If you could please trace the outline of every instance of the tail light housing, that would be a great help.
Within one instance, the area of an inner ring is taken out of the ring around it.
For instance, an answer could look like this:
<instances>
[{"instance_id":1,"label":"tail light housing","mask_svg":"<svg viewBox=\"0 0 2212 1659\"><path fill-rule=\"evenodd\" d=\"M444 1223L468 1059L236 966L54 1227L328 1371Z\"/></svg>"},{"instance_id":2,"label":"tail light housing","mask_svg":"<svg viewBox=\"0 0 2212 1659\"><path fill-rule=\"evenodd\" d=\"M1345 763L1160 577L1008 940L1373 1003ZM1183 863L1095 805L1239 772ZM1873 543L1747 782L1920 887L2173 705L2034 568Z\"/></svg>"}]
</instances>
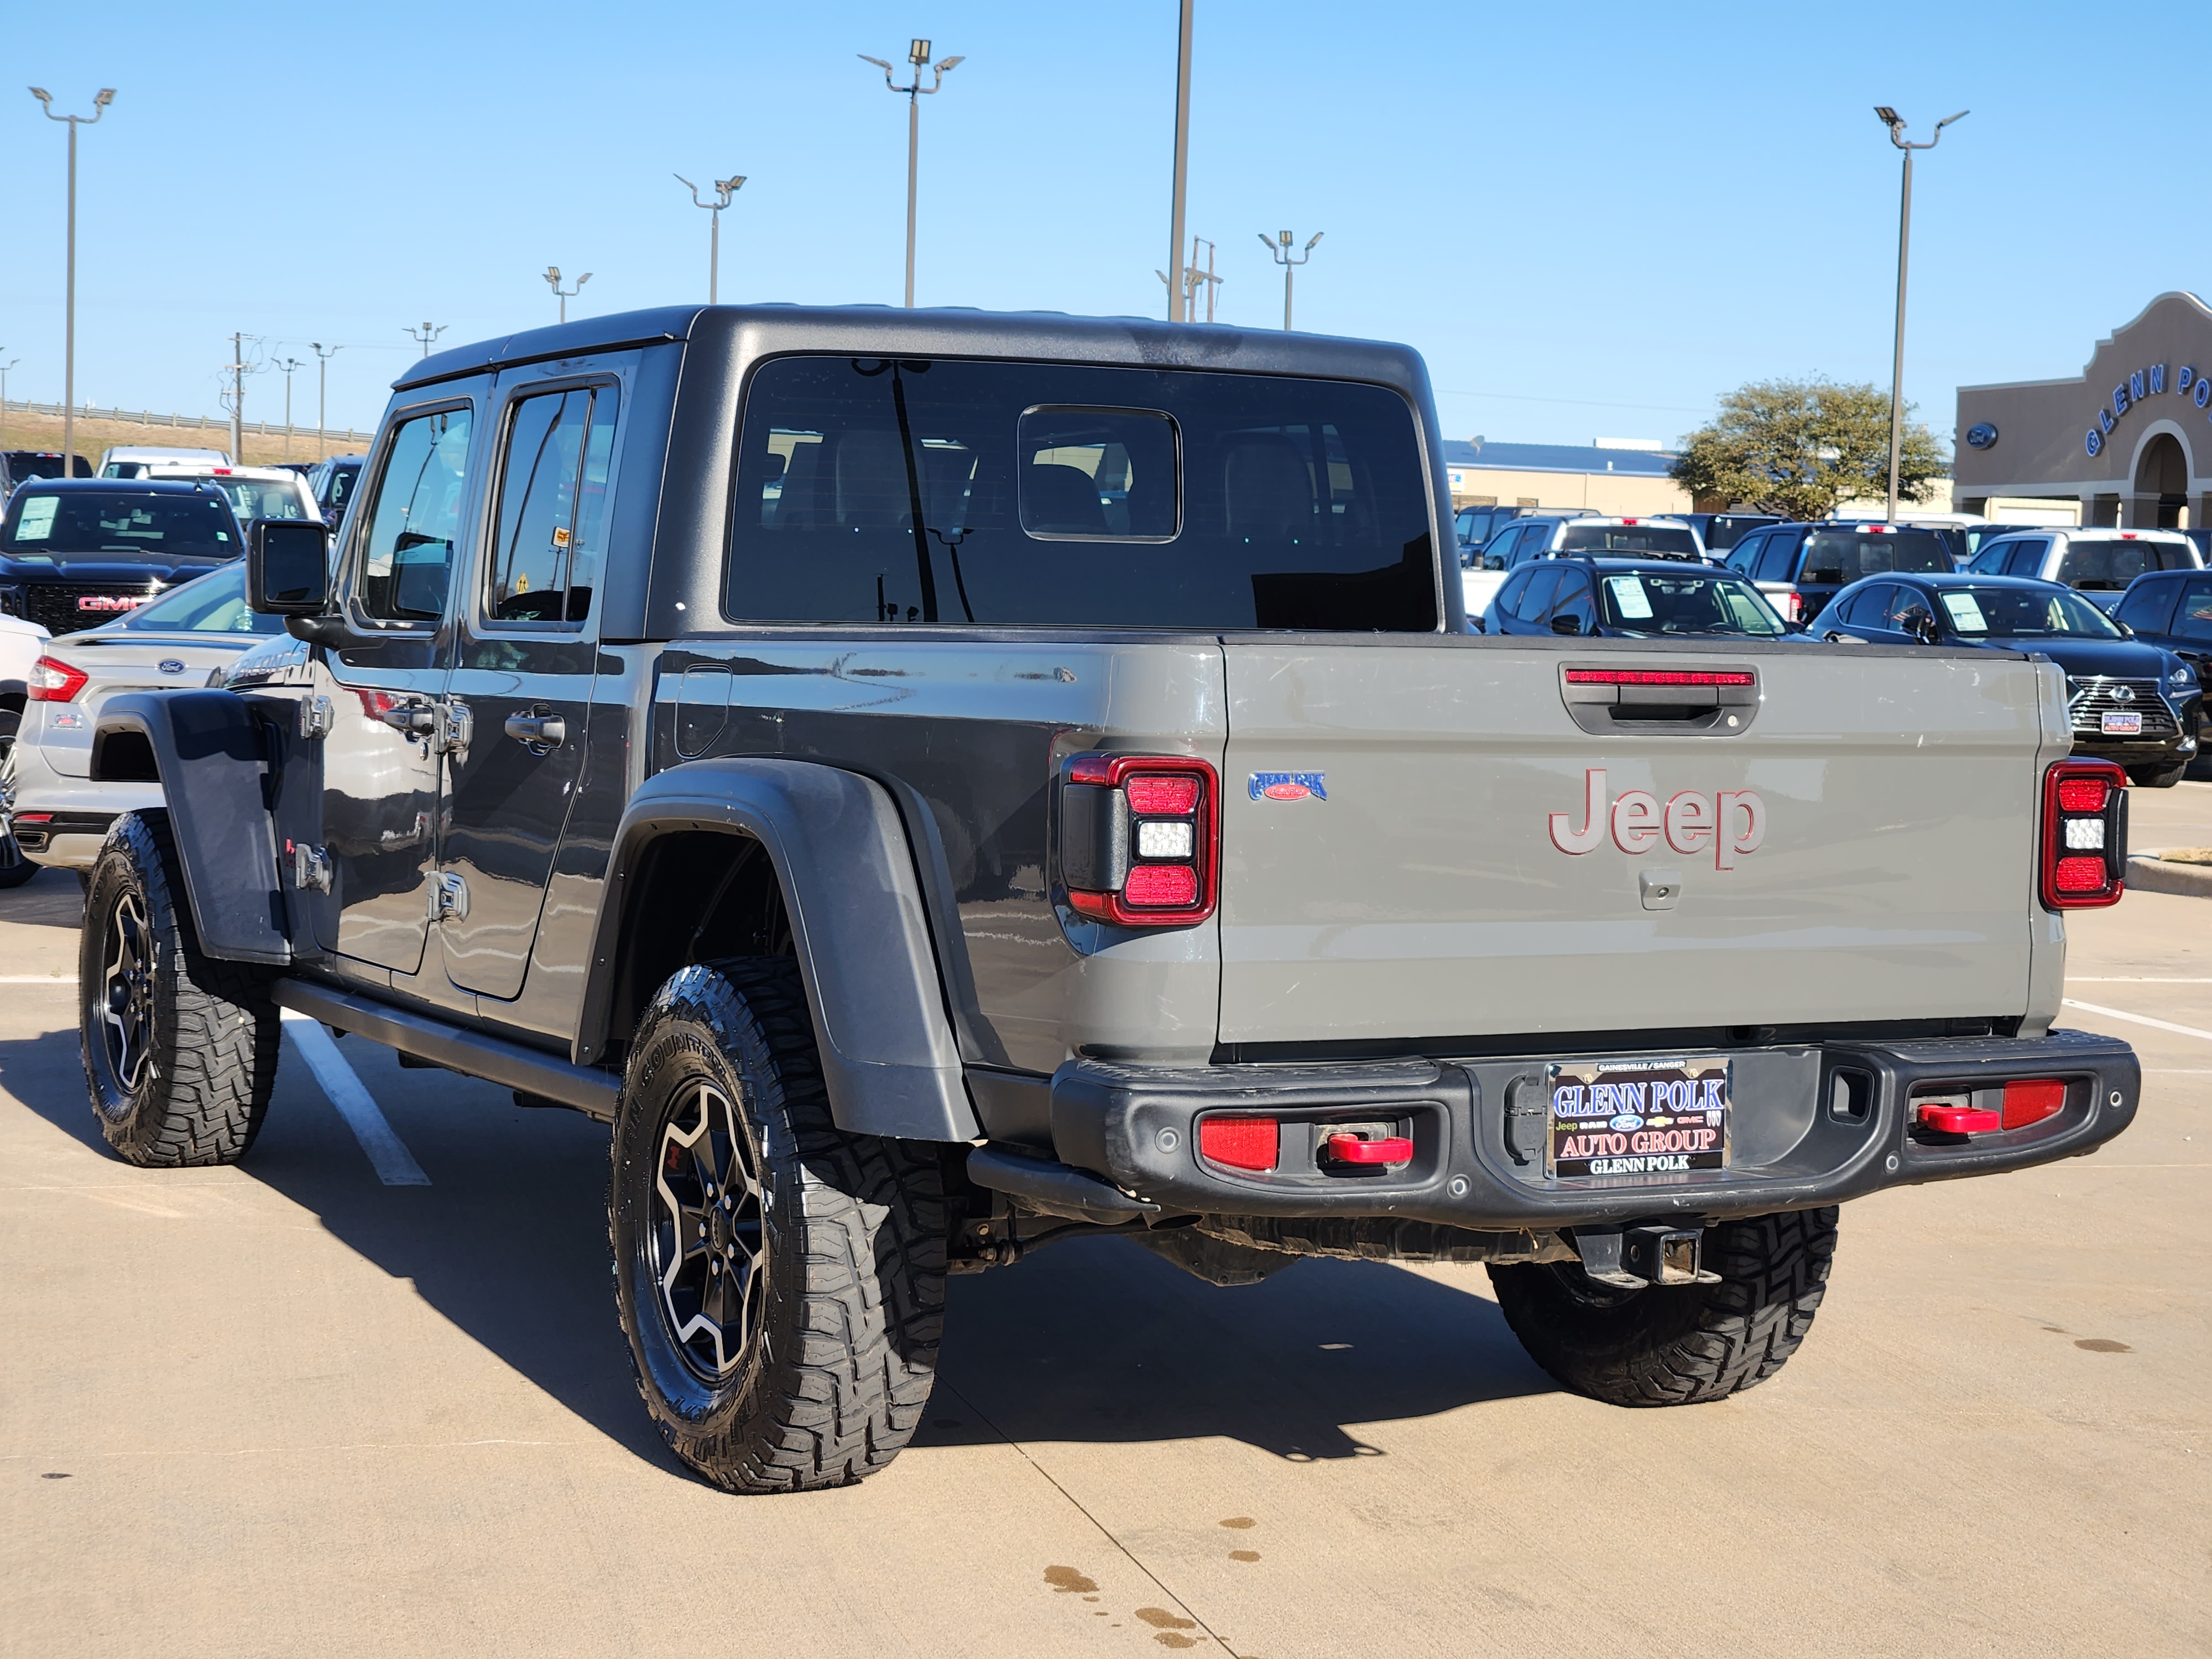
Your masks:
<instances>
[{"instance_id":1,"label":"tail light housing","mask_svg":"<svg viewBox=\"0 0 2212 1659\"><path fill-rule=\"evenodd\" d=\"M1794 588L1779 595L1781 614L1787 623L1802 623L1805 619L1802 596Z\"/></svg>"},{"instance_id":2,"label":"tail light housing","mask_svg":"<svg viewBox=\"0 0 2212 1659\"><path fill-rule=\"evenodd\" d=\"M87 672L53 657L40 655L34 663L27 680L27 695L29 702L64 703L72 701L89 681Z\"/></svg>"},{"instance_id":3,"label":"tail light housing","mask_svg":"<svg viewBox=\"0 0 2212 1659\"><path fill-rule=\"evenodd\" d=\"M2045 775L2039 863L2039 890L2043 904L2051 910L2109 906L2124 896L2126 855L2126 774L2118 764L2103 761L2066 761L2051 766Z\"/></svg>"},{"instance_id":4,"label":"tail light housing","mask_svg":"<svg viewBox=\"0 0 2212 1659\"><path fill-rule=\"evenodd\" d=\"M1216 907L1218 886L1220 800L1218 775L1206 761L1188 756L1085 755L1066 763L1060 799L1060 872L1070 909L1086 918L1131 927L1188 926L1209 919Z\"/></svg>"}]
</instances>

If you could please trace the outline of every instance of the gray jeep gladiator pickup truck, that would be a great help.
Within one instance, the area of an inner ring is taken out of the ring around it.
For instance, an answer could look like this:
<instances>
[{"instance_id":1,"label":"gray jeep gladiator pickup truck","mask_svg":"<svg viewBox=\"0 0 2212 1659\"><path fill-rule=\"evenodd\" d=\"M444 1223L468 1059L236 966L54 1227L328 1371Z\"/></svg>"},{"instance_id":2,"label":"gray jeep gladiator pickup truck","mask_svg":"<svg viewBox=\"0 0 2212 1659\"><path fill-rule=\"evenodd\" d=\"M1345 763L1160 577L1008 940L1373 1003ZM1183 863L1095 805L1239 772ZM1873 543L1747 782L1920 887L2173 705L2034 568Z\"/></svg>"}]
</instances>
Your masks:
<instances>
[{"instance_id":1,"label":"gray jeep gladiator pickup truck","mask_svg":"<svg viewBox=\"0 0 2212 1659\"><path fill-rule=\"evenodd\" d=\"M616 1298L643 1400L669 1444L712 1482L749 1492L838 1485L885 1465L918 1425L939 1352L947 1274L1006 1265L1051 1238L1118 1234L1217 1284L1249 1283L1305 1255L1488 1262L1503 1311L1535 1358L1569 1387L1624 1406L1717 1400L1771 1376L1802 1340L1826 1285L1839 1201L1893 1185L2002 1171L2093 1150L2131 1121L2141 1078L2124 1043L2058 1030L2066 908L2116 900L2124 859L2124 780L2109 763L2069 760L2063 676L2031 655L1783 641L1476 637L1462 618L1440 441L1421 361L1395 346L1128 319L772 307L666 309L587 320L431 356L398 382L335 550L319 524L262 523L247 550L250 596L290 632L218 688L118 696L99 718L93 775L161 783L166 807L118 820L92 879L82 955L82 1047L93 1108L114 1148L140 1164L222 1163L247 1152L270 1096L283 1009L611 1124L609 1220Z\"/></svg>"}]
</instances>

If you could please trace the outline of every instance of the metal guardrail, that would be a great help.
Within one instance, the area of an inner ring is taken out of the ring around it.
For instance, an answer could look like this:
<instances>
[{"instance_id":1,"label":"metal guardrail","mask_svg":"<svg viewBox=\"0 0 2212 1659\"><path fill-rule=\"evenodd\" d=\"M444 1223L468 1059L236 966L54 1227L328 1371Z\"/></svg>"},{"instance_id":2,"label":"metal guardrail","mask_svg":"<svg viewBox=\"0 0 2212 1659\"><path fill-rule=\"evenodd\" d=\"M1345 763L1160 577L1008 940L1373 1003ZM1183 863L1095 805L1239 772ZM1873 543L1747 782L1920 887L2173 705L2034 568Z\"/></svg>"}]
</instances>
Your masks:
<instances>
[{"instance_id":1,"label":"metal guardrail","mask_svg":"<svg viewBox=\"0 0 2212 1659\"><path fill-rule=\"evenodd\" d=\"M102 409L88 404L76 406L75 417L83 420L101 420L150 427L165 427L173 429L216 430L228 434L231 428L229 418L135 411L117 408ZM316 428L295 423L289 428L294 436L325 441L339 441L366 444L374 434L346 428ZM33 401L9 399L3 406L6 411L62 417L65 411L60 402L44 404ZM262 436L281 436L288 430L283 423L258 421L245 422L242 430Z\"/></svg>"}]
</instances>

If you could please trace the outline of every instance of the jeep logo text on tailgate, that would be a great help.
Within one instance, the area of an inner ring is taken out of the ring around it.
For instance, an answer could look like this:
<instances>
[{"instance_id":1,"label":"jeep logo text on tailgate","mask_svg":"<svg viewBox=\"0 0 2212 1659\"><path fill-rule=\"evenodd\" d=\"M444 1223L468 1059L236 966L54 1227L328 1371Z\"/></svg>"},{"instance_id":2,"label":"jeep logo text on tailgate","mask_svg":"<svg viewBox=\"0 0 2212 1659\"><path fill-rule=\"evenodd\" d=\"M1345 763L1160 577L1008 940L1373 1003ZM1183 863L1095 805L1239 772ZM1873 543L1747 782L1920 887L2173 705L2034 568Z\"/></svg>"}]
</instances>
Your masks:
<instances>
[{"instance_id":1,"label":"jeep logo text on tailgate","mask_svg":"<svg viewBox=\"0 0 2212 1659\"><path fill-rule=\"evenodd\" d=\"M1695 790L1678 791L1662 805L1654 794L1639 789L1625 792L1607 808L1607 770L1593 768L1587 771L1583 827L1570 828L1571 813L1553 812L1548 817L1549 839L1560 851L1575 856L1595 851L1609 830L1613 843L1626 854L1641 854L1663 841L1674 853L1689 854L1712 848L1717 869L1733 869L1736 857L1755 852L1764 842L1768 813L1756 791L1723 791L1711 796Z\"/></svg>"}]
</instances>

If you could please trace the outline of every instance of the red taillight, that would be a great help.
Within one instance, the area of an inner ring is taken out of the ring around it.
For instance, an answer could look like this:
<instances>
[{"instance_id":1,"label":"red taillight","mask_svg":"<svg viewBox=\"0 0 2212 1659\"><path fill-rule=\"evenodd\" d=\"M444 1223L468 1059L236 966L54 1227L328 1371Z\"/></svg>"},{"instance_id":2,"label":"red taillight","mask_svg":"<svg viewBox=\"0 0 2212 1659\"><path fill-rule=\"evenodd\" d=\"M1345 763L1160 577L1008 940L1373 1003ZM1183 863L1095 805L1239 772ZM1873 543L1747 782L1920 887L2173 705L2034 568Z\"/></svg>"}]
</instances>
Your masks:
<instances>
[{"instance_id":1,"label":"red taillight","mask_svg":"<svg viewBox=\"0 0 2212 1659\"><path fill-rule=\"evenodd\" d=\"M1567 669L1565 675L1568 684L1742 686L1755 685L1755 677L1748 672L1735 672Z\"/></svg>"},{"instance_id":2,"label":"red taillight","mask_svg":"<svg viewBox=\"0 0 2212 1659\"><path fill-rule=\"evenodd\" d=\"M2065 1105L2066 1085L2060 1080L2011 1080L2004 1085L2002 1099L2002 1127L2008 1130L2030 1125L2057 1115Z\"/></svg>"},{"instance_id":3,"label":"red taillight","mask_svg":"<svg viewBox=\"0 0 2212 1659\"><path fill-rule=\"evenodd\" d=\"M2046 774L2039 860L2039 887L2043 903L2051 909L2100 907L2116 902L2124 894L2126 854L2126 774L2118 765L2105 761L2067 761L2053 765Z\"/></svg>"},{"instance_id":4,"label":"red taillight","mask_svg":"<svg viewBox=\"0 0 2212 1659\"><path fill-rule=\"evenodd\" d=\"M1804 619L1802 598L1796 591L1791 590L1780 596L1782 600L1781 610L1784 620L1792 623L1802 623Z\"/></svg>"},{"instance_id":5,"label":"red taillight","mask_svg":"<svg viewBox=\"0 0 2212 1659\"><path fill-rule=\"evenodd\" d=\"M1279 1123L1274 1118L1215 1116L1203 1119L1199 1125L1200 1151L1206 1159L1234 1168L1259 1171L1273 1170L1279 1159Z\"/></svg>"},{"instance_id":6,"label":"red taillight","mask_svg":"<svg viewBox=\"0 0 2212 1659\"><path fill-rule=\"evenodd\" d=\"M72 701L88 682L88 674L59 659L42 655L36 659L27 679L27 696L30 702L62 703Z\"/></svg>"},{"instance_id":7,"label":"red taillight","mask_svg":"<svg viewBox=\"0 0 2212 1659\"><path fill-rule=\"evenodd\" d=\"M1220 801L1218 774L1209 763L1196 757L1088 755L1067 762L1060 798L1060 871L1069 909L1085 917L1126 927L1186 926L1208 919L1214 911L1218 881Z\"/></svg>"}]
</instances>

